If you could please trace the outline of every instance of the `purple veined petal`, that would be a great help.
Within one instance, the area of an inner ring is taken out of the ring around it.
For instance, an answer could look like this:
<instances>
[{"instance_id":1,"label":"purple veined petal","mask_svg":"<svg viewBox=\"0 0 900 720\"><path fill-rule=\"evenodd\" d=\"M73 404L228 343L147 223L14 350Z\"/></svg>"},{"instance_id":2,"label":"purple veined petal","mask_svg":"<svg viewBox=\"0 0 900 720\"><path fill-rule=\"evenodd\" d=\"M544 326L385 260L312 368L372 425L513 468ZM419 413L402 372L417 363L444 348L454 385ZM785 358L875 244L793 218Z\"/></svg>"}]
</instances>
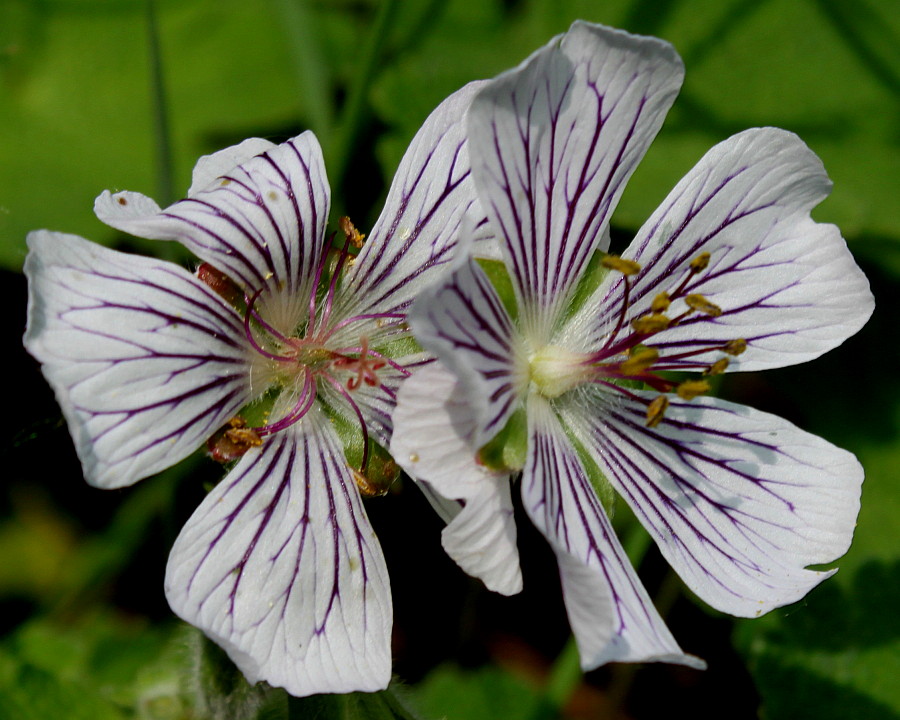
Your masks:
<instances>
[{"instance_id":1,"label":"purple veined petal","mask_svg":"<svg viewBox=\"0 0 900 720\"><path fill-rule=\"evenodd\" d=\"M95 212L102 221L118 229L141 237L179 241L200 258L226 274L250 294L267 287L299 300L301 305L308 303L308 293L321 257L330 202L330 194L320 147L313 133L305 132L292 140L275 147L233 168L202 190L192 187L193 195L163 210L146 197L135 193L105 191L95 201ZM195 179L202 179L232 151L237 153L241 146L203 163Z\"/></svg>"},{"instance_id":2,"label":"purple veined petal","mask_svg":"<svg viewBox=\"0 0 900 720\"><path fill-rule=\"evenodd\" d=\"M683 295L697 292L722 309L718 317L698 313L648 341L664 355L698 352L681 363L711 363L723 355L716 350L737 337L748 341L748 351L731 361L730 370L756 370L805 362L833 348L860 329L875 306L868 284L835 225L814 223L809 211L828 194L831 184L818 157L794 134L773 128L747 130L717 145L689 172L640 231L625 256L642 264L642 271L631 279L629 319L648 312L653 298L662 291L671 292L684 284ZM611 276L588 322L599 345L621 311L623 279ZM710 253L709 267L691 277L687 265L702 253ZM674 317L686 308L683 302L674 302L668 314ZM586 334L575 323L573 333Z\"/></svg>"},{"instance_id":3,"label":"purple veined petal","mask_svg":"<svg viewBox=\"0 0 900 720\"><path fill-rule=\"evenodd\" d=\"M566 34L557 38L518 67L490 82L473 100L468 121L473 178L493 228L502 239L508 267L523 308L523 329L540 344L548 341L559 314L567 307L570 293L588 261L601 242L604 229L626 183L657 132L683 81L683 65L672 47L664 42L577 21Z\"/></svg>"},{"instance_id":4,"label":"purple veined petal","mask_svg":"<svg viewBox=\"0 0 900 720\"><path fill-rule=\"evenodd\" d=\"M189 455L251 399L251 356L238 315L209 288L175 264L113 251L71 235L41 231L29 234L25 272L29 282L28 324L24 340L26 348L40 363L65 415L88 482L103 488L123 487L173 465Z\"/></svg>"},{"instance_id":5,"label":"purple veined petal","mask_svg":"<svg viewBox=\"0 0 900 720\"><path fill-rule=\"evenodd\" d=\"M483 581L490 590L510 595L521 591L522 580L516 543L516 532L508 475L493 473L477 463L475 457L477 447L471 444L476 429L477 419L471 405L465 402L457 377L436 361L419 369L401 385L394 417L395 430L391 443L391 451L398 463L419 485L448 524L442 533L442 545L450 557L468 574ZM443 503L441 499L461 501L459 505Z\"/></svg>"},{"instance_id":6,"label":"purple veined petal","mask_svg":"<svg viewBox=\"0 0 900 720\"><path fill-rule=\"evenodd\" d=\"M196 163L192 173L192 182L186 196L190 197L210 187L220 178L226 175L235 168L256 156L277 148L275 144L267 140L259 138L248 138L238 144L199 158Z\"/></svg>"},{"instance_id":7,"label":"purple veined petal","mask_svg":"<svg viewBox=\"0 0 900 720\"><path fill-rule=\"evenodd\" d=\"M474 447L480 448L502 430L518 405L521 394L528 382L528 360L523 342L500 298L484 272L469 254L470 245L464 233L450 272L437 283L423 290L410 311L408 321L417 340L428 350L434 353L460 380L468 402L473 406L478 422L472 441Z\"/></svg>"},{"instance_id":8,"label":"purple veined petal","mask_svg":"<svg viewBox=\"0 0 900 720\"><path fill-rule=\"evenodd\" d=\"M268 439L260 449L251 449L202 503L180 533L170 555L165 582L167 598L174 611L222 646L251 683L262 679L297 696L379 690L387 687L391 673L390 638L392 611L387 570L378 541L368 521L339 442L327 419L315 410L295 426Z\"/></svg>"},{"instance_id":9,"label":"purple veined petal","mask_svg":"<svg viewBox=\"0 0 900 720\"><path fill-rule=\"evenodd\" d=\"M494 242L475 194L472 182L464 119L472 98L482 83L472 82L448 97L428 117L408 148L393 179L383 210L353 267L349 270L342 305L353 310L351 314L371 312L398 312L406 308L423 286L432 283L452 258L462 219L467 213L474 218L479 229L477 246L479 254L497 254L491 248Z\"/></svg>"},{"instance_id":10,"label":"purple veined petal","mask_svg":"<svg viewBox=\"0 0 900 720\"><path fill-rule=\"evenodd\" d=\"M534 523L550 542L558 560L564 598L570 623L579 648L583 670L589 670L611 661L639 662L662 661L702 668L706 665L697 658L683 653L654 607L622 548L576 453L548 402L538 395L531 395L528 405L529 431L529 455L522 479L522 495L525 508Z\"/></svg>"},{"instance_id":11,"label":"purple veined petal","mask_svg":"<svg viewBox=\"0 0 900 720\"><path fill-rule=\"evenodd\" d=\"M568 410L567 420L606 475L656 541L667 560L696 594L715 608L738 616L753 617L802 598L810 589L833 573L805 569L808 565L829 563L847 551L856 524L863 470L853 455L774 416L713 398L700 397L686 403L673 397L663 421L655 428L645 427L646 405L627 399L597 397L594 404Z\"/></svg>"}]
</instances>

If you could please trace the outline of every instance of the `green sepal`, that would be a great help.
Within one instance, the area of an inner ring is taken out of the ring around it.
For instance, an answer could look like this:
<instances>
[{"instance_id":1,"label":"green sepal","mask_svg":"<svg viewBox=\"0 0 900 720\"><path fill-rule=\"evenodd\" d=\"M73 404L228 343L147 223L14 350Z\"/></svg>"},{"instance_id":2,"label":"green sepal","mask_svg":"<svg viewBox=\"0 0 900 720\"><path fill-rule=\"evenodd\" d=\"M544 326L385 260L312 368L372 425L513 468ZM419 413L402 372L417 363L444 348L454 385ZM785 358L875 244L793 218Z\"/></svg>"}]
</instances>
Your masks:
<instances>
[{"instance_id":1,"label":"green sepal","mask_svg":"<svg viewBox=\"0 0 900 720\"><path fill-rule=\"evenodd\" d=\"M589 260L573 292L571 300L568 304L564 320L570 319L590 298L611 270L603 266L602 261L607 253L600 251L596 251Z\"/></svg>"},{"instance_id":2,"label":"green sepal","mask_svg":"<svg viewBox=\"0 0 900 720\"><path fill-rule=\"evenodd\" d=\"M362 493L367 496L377 496L385 494L400 475L400 469L391 456L380 444L369 438L366 465L361 475L357 473L357 483ZM321 406L325 414L335 429L342 444L346 461L351 468L360 469L363 461L364 435L356 416L349 417L322 400Z\"/></svg>"},{"instance_id":3,"label":"green sepal","mask_svg":"<svg viewBox=\"0 0 900 720\"><path fill-rule=\"evenodd\" d=\"M476 258L476 261L483 271L494 288L513 322L518 318L518 304L512 282L504 262L488 258Z\"/></svg>"},{"instance_id":4,"label":"green sepal","mask_svg":"<svg viewBox=\"0 0 900 720\"><path fill-rule=\"evenodd\" d=\"M277 386L272 386L261 397L241 408L238 415L246 421L248 427L257 428L264 426L268 423L271 412L275 402L283 389Z\"/></svg>"},{"instance_id":5,"label":"green sepal","mask_svg":"<svg viewBox=\"0 0 900 720\"><path fill-rule=\"evenodd\" d=\"M579 439L569 427L563 423L565 433L574 448L583 467L590 483L602 505L607 515L611 520L614 516L617 494L603 472L593 459Z\"/></svg>"},{"instance_id":6,"label":"green sepal","mask_svg":"<svg viewBox=\"0 0 900 720\"><path fill-rule=\"evenodd\" d=\"M477 456L479 462L488 469L497 472L517 472L524 468L527 456L528 438L526 410L520 405L514 412L502 430L491 440L478 451Z\"/></svg>"}]
</instances>

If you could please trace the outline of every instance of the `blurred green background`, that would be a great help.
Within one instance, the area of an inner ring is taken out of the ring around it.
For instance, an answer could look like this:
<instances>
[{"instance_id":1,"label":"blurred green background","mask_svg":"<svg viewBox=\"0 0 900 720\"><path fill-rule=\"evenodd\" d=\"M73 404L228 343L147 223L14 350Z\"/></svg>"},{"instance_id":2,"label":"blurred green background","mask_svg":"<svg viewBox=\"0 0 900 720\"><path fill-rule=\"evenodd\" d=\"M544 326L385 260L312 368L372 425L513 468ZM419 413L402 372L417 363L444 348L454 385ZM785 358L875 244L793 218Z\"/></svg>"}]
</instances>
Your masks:
<instances>
[{"instance_id":1,"label":"blurred green background","mask_svg":"<svg viewBox=\"0 0 900 720\"><path fill-rule=\"evenodd\" d=\"M184 194L195 158L253 135L280 141L310 127L322 141L334 194L333 218L349 213L361 230L371 226L400 155L428 112L458 86L509 69L578 17L668 39L688 66L685 86L656 142L627 189L613 221L617 234L628 238L707 148L746 127L772 125L795 131L821 156L836 187L814 216L838 224L871 282L878 308L868 327L837 350L806 366L730 379L720 394L787 418L858 454L867 471L857 535L837 574L801 602L754 621L734 621L711 612L684 592L652 549L639 568L685 650L705 657L711 668L704 673L662 666L604 668L581 679L567 665L567 629L552 556L526 524L520 523L526 590L519 598L496 598L465 578L439 551L440 524L410 485L367 505L384 544L396 597L395 667L408 703L424 718L651 718L688 712L692 718L900 718L900 426L900 357L895 326L900 268L900 4L894 0L264 0L0 0L0 291L12 310L5 324L7 395L0 448L6 466L0 496L0 718L286 718L284 698L221 675L212 683L196 668L217 661L215 651L168 613L161 586L166 555L177 530L221 470L202 458L130 489L106 493L85 486L58 410L34 363L21 349L26 289L20 273L28 230L44 228L77 233L101 242L147 252L150 244L118 236L92 216L92 199L104 189L140 190L164 204ZM326 711L294 703L291 717Z\"/></svg>"}]
</instances>

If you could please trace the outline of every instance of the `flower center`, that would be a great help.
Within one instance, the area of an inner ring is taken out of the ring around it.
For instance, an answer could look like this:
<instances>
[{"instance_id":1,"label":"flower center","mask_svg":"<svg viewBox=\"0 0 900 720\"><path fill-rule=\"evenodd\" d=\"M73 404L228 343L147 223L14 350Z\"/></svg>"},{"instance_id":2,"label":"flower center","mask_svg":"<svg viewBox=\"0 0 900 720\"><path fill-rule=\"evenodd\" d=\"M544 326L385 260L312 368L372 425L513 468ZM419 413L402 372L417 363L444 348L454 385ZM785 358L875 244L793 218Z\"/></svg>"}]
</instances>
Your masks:
<instances>
[{"instance_id":1,"label":"flower center","mask_svg":"<svg viewBox=\"0 0 900 720\"><path fill-rule=\"evenodd\" d=\"M554 398L590 379L593 372L591 367L584 362L589 357L582 353L576 353L558 345L546 345L529 358L530 378L540 393L548 398Z\"/></svg>"},{"instance_id":2,"label":"flower center","mask_svg":"<svg viewBox=\"0 0 900 720\"><path fill-rule=\"evenodd\" d=\"M723 373L728 366L730 357L741 354L748 344L742 338L723 343L714 341L704 346L699 341L695 350L665 353L651 344L658 334L689 321L712 320L722 315L723 310L700 294L690 291L697 286L697 276L709 265L710 255L704 252L688 263L684 273L668 291L661 292L654 297L647 312L628 321L632 291L631 278L642 270L637 263L609 254L601 261L605 267L622 275L621 307L614 326L599 349L591 353L576 352L557 345L546 345L529 358L531 380L542 395L552 399L584 383L601 384L647 405L647 425L653 427L663 420L669 401L665 394L674 392L683 399L690 400L708 391L711 385L704 377ZM641 383L663 394L649 400L627 389L630 382ZM659 373L688 370L702 372L701 378L678 381ZM712 350L723 354L712 363L698 359Z\"/></svg>"},{"instance_id":3,"label":"flower center","mask_svg":"<svg viewBox=\"0 0 900 720\"><path fill-rule=\"evenodd\" d=\"M340 319L333 317L334 299L344 268L351 263L349 248L351 244L359 248L363 238L348 219L341 217L340 226L346 239L336 258L330 244L325 249L318 265L308 300L308 316L296 335L285 335L266 320L265 307L257 308L258 301L267 287L243 298L244 331L248 342L260 357L260 365L273 386L280 389L271 410L266 413L262 424L250 428L239 416L209 442L210 451L214 458L225 461L238 458L252 447L260 445L266 437L284 430L298 422L312 410L325 388L330 388L332 397L324 400L326 412L346 416L358 429L353 445L361 447L358 468L351 466L356 478L365 478L369 461L369 437L365 419L353 394L363 387L381 386L383 373L392 370L408 376L408 371L370 346L370 338L365 334L358 335L358 341L347 346L348 326L357 325L363 331L369 325L373 333L383 334L404 317L396 313L366 314ZM226 286L230 281L219 273L206 269L199 277L228 300L232 295Z\"/></svg>"}]
</instances>

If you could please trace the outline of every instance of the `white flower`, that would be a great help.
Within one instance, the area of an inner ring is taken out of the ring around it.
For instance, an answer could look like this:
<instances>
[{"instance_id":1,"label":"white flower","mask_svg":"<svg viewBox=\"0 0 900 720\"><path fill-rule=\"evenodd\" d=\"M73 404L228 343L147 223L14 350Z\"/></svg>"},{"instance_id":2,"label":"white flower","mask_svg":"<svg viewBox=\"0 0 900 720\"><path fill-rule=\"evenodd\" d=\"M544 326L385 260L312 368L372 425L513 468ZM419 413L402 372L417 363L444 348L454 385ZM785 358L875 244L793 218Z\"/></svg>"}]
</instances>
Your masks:
<instances>
[{"instance_id":1,"label":"white flower","mask_svg":"<svg viewBox=\"0 0 900 720\"><path fill-rule=\"evenodd\" d=\"M848 549L858 510L862 470L854 456L771 415L706 396L702 377L677 384L658 371L720 372L778 367L811 360L840 343L863 325L874 307L868 285L835 226L813 223L809 212L831 188L819 159L793 134L772 128L743 131L712 149L680 183L640 231L621 259L607 255L609 219L627 181L658 130L682 82L682 62L668 43L579 22L517 68L488 83L473 100L467 125L476 191L503 249L503 270L472 259L461 241L453 272L423 294L409 314L415 336L442 362L417 371L400 388L392 449L398 462L431 490L456 503L444 535L444 546L462 567L504 593L521 587L508 479L519 471L523 507L556 552L568 614L586 670L609 661L663 660L699 666L703 663L681 651L649 600L607 519L617 493L628 505L693 592L717 609L748 618L796 600L830 574L806 566L830 562ZM510 293L497 293L505 277Z\"/></svg>"},{"instance_id":2,"label":"white flower","mask_svg":"<svg viewBox=\"0 0 900 720\"><path fill-rule=\"evenodd\" d=\"M30 234L26 269L30 291L26 347L39 360L65 414L88 482L102 488L121 488L179 462L210 439L214 454L240 460L189 519L172 549L164 585L173 610L225 648L250 681L263 679L296 695L382 689L389 683L392 612L388 576L381 550L364 511L356 483L366 490L373 460L368 440L388 444L396 388L410 366L424 359L402 321L411 299L449 261L463 214L476 211L462 119L477 86L471 85L447 99L424 124L400 165L384 211L357 257L333 249L325 231L331 198L318 142L309 131L279 146L257 138L199 160L187 198L163 210L147 197L131 192L103 193L94 206L99 217L112 226L142 237L182 242L204 262L196 276L171 263L112 251L72 235L41 231ZM359 240L352 226L343 225L348 242Z\"/></svg>"}]
</instances>

